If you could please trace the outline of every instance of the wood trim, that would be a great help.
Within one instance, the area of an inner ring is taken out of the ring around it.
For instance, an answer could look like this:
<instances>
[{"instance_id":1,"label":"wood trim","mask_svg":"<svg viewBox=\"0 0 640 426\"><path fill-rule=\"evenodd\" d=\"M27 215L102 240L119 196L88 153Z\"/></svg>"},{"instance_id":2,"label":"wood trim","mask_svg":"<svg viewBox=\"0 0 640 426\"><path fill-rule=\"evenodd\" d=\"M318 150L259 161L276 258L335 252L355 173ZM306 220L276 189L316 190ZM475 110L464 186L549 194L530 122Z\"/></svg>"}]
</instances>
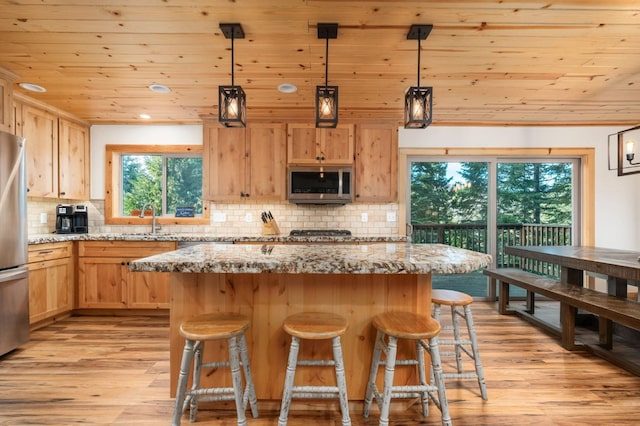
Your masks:
<instances>
[{"instance_id":1,"label":"wood trim","mask_svg":"<svg viewBox=\"0 0 640 426\"><path fill-rule=\"evenodd\" d=\"M543 147L537 148L403 148L399 149L398 180L398 226L401 233L406 232L407 192L407 157L412 156L489 157L516 157L520 158L537 157L559 158L564 157L576 157L580 159L581 169L580 179L581 189L580 196L581 224L581 241L583 245L593 245L595 241L595 148L574 148L570 147L564 148Z\"/></svg>"},{"instance_id":2,"label":"wood trim","mask_svg":"<svg viewBox=\"0 0 640 426\"><path fill-rule=\"evenodd\" d=\"M115 216L114 213L119 211L119 196L121 190L120 186L119 171L119 158L122 153L203 153L203 145L106 145L105 150L105 224L116 225L150 225L152 219L148 217L141 218L133 216ZM201 225L210 223L210 210L206 201L203 205L203 213L201 217L189 218L161 217L156 217L156 223L162 225Z\"/></svg>"},{"instance_id":3,"label":"wood trim","mask_svg":"<svg viewBox=\"0 0 640 426\"><path fill-rule=\"evenodd\" d=\"M14 101L19 103L29 105L38 108L43 109L55 115L59 118L63 118L67 120L71 121L86 127L90 126L89 122L81 119L65 111L38 100L25 95L17 91L13 91L13 97Z\"/></svg>"}]
</instances>

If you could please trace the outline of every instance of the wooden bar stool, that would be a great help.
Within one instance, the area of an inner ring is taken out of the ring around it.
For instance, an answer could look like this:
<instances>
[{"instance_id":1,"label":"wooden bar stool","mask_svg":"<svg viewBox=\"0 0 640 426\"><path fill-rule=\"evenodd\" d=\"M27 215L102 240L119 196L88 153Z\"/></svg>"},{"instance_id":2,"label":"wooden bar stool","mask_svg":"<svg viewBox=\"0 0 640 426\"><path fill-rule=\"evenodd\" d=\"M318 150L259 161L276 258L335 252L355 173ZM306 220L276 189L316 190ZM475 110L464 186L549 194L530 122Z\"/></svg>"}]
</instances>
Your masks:
<instances>
[{"instance_id":1,"label":"wooden bar stool","mask_svg":"<svg viewBox=\"0 0 640 426\"><path fill-rule=\"evenodd\" d=\"M442 426L448 426L452 425L449 413L444 382L442 375L438 345L438 335L440 331L440 325L434 318L407 312L386 312L374 317L372 323L377 332L370 373L366 394L363 414L366 419L369 415L370 409L374 397L380 410L379 426L385 426L389 424L389 414L391 398L411 398L420 397L423 416L428 417L428 402L430 397L441 412ZM417 365L419 385L393 386L394 371L396 365ZM404 339L413 340L415 344L416 359L397 360L397 339ZM426 380L424 357L424 349L430 354L433 382L429 385ZM376 378L380 365L385 365L384 386L381 395L376 384ZM381 353L385 354L386 360L381 360Z\"/></svg>"},{"instance_id":2,"label":"wooden bar stool","mask_svg":"<svg viewBox=\"0 0 640 426\"><path fill-rule=\"evenodd\" d=\"M250 404L253 417L258 417L257 400L252 378L247 346L244 333L249 328L249 317L236 313L224 312L203 314L182 322L179 332L185 339L185 344L179 377L172 426L180 425L182 415L189 404L190 408L190 421L194 423L196 419L199 401L224 401L235 400L237 415L237 422L239 426L248 425L245 413L247 403ZM230 367L233 387L200 388L200 376L203 368L218 368L221 367ZM203 363L201 359L204 341L226 339L228 344L229 362L217 362ZM194 367L192 388L187 390L188 377L193 359ZM241 365L244 371L244 376L246 384L243 391Z\"/></svg>"},{"instance_id":3,"label":"wooden bar stool","mask_svg":"<svg viewBox=\"0 0 640 426\"><path fill-rule=\"evenodd\" d=\"M476 379L479 385L482 399L486 400L488 399L483 369L479 353L476 333L470 306L474 299L468 294L452 290L432 289L433 317L440 322L441 306L443 305L450 306L451 310L452 325L448 326L443 326L441 330L453 330L453 340L440 339L439 346L454 345L454 352L441 352L441 356L455 355L457 372L455 373L442 373L445 379L451 378L466 379ZM463 372L462 353L464 353L474 361L475 369L475 373L467 373ZM463 339L461 336L458 318L459 316L466 322L468 338Z\"/></svg>"},{"instance_id":4,"label":"wooden bar stool","mask_svg":"<svg viewBox=\"0 0 640 426\"><path fill-rule=\"evenodd\" d=\"M346 382L340 337L347 331L348 324L345 318L336 314L321 312L306 312L292 315L286 318L283 325L284 331L292 336L278 425L286 426L292 398L339 398L342 417L342 426L351 425L349 413ZM335 366L336 386L294 386L295 373L297 365L310 366ZM333 360L298 360L298 356L301 339L317 340L332 339Z\"/></svg>"}]
</instances>

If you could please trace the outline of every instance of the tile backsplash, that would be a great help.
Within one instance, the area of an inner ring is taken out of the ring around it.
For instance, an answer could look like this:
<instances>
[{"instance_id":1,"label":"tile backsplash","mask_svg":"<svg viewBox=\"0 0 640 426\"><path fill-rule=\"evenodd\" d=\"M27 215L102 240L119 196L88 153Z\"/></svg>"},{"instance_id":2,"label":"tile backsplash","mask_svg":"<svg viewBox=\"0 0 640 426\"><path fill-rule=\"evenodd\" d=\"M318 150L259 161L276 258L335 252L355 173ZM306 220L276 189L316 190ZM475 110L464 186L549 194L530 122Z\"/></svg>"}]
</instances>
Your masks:
<instances>
[{"instance_id":1,"label":"tile backsplash","mask_svg":"<svg viewBox=\"0 0 640 426\"><path fill-rule=\"evenodd\" d=\"M160 232L169 233L204 233L214 236L247 236L260 235L261 231L260 212L270 210L279 225L282 234L287 235L291 229L347 229L357 236L393 236L400 235L398 227L398 203L380 204L364 204L356 203L338 206L297 205L285 202L260 203L245 202L241 204L210 203L211 221L209 225L179 225L163 226ZM30 235L51 233L55 230L56 208L57 204L83 204L88 207L89 233L130 233L149 232L149 226L117 225L106 225L104 218L104 200L75 201L40 198L29 198L28 203L28 230ZM41 223L42 214L46 215L46 223Z\"/></svg>"}]
</instances>

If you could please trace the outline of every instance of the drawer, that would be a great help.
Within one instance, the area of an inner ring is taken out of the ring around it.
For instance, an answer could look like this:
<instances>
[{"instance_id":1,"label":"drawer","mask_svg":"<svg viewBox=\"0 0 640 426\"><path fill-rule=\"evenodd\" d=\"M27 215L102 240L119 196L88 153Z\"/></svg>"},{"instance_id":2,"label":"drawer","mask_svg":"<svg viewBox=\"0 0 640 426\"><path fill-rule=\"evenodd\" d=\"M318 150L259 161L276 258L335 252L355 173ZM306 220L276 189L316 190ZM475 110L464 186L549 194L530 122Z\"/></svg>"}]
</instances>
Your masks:
<instances>
[{"instance_id":1,"label":"drawer","mask_svg":"<svg viewBox=\"0 0 640 426\"><path fill-rule=\"evenodd\" d=\"M38 262L70 257L72 254L72 242L65 242L61 243L34 244L28 246L28 263Z\"/></svg>"},{"instance_id":2,"label":"drawer","mask_svg":"<svg viewBox=\"0 0 640 426\"><path fill-rule=\"evenodd\" d=\"M175 250L177 242L169 241L84 241L79 243L78 252L79 257L113 257L140 258Z\"/></svg>"}]
</instances>

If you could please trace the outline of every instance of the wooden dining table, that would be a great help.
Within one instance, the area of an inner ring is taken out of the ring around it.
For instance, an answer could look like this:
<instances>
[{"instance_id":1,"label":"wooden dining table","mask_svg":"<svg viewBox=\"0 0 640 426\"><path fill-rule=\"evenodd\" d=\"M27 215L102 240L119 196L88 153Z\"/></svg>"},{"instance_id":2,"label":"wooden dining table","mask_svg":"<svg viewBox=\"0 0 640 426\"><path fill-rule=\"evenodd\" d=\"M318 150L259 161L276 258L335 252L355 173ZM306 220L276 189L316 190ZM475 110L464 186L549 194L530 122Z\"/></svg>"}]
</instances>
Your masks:
<instances>
[{"instance_id":1,"label":"wooden dining table","mask_svg":"<svg viewBox=\"0 0 640 426\"><path fill-rule=\"evenodd\" d=\"M619 297L627 297L627 286L631 282L636 284L640 282L640 251L635 251L589 246L508 246L504 248L506 254L513 255L556 264L560 266L560 278L562 282L582 286L584 285L584 271L601 276L607 280L607 290L609 294Z\"/></svg>"}]
</instances>

